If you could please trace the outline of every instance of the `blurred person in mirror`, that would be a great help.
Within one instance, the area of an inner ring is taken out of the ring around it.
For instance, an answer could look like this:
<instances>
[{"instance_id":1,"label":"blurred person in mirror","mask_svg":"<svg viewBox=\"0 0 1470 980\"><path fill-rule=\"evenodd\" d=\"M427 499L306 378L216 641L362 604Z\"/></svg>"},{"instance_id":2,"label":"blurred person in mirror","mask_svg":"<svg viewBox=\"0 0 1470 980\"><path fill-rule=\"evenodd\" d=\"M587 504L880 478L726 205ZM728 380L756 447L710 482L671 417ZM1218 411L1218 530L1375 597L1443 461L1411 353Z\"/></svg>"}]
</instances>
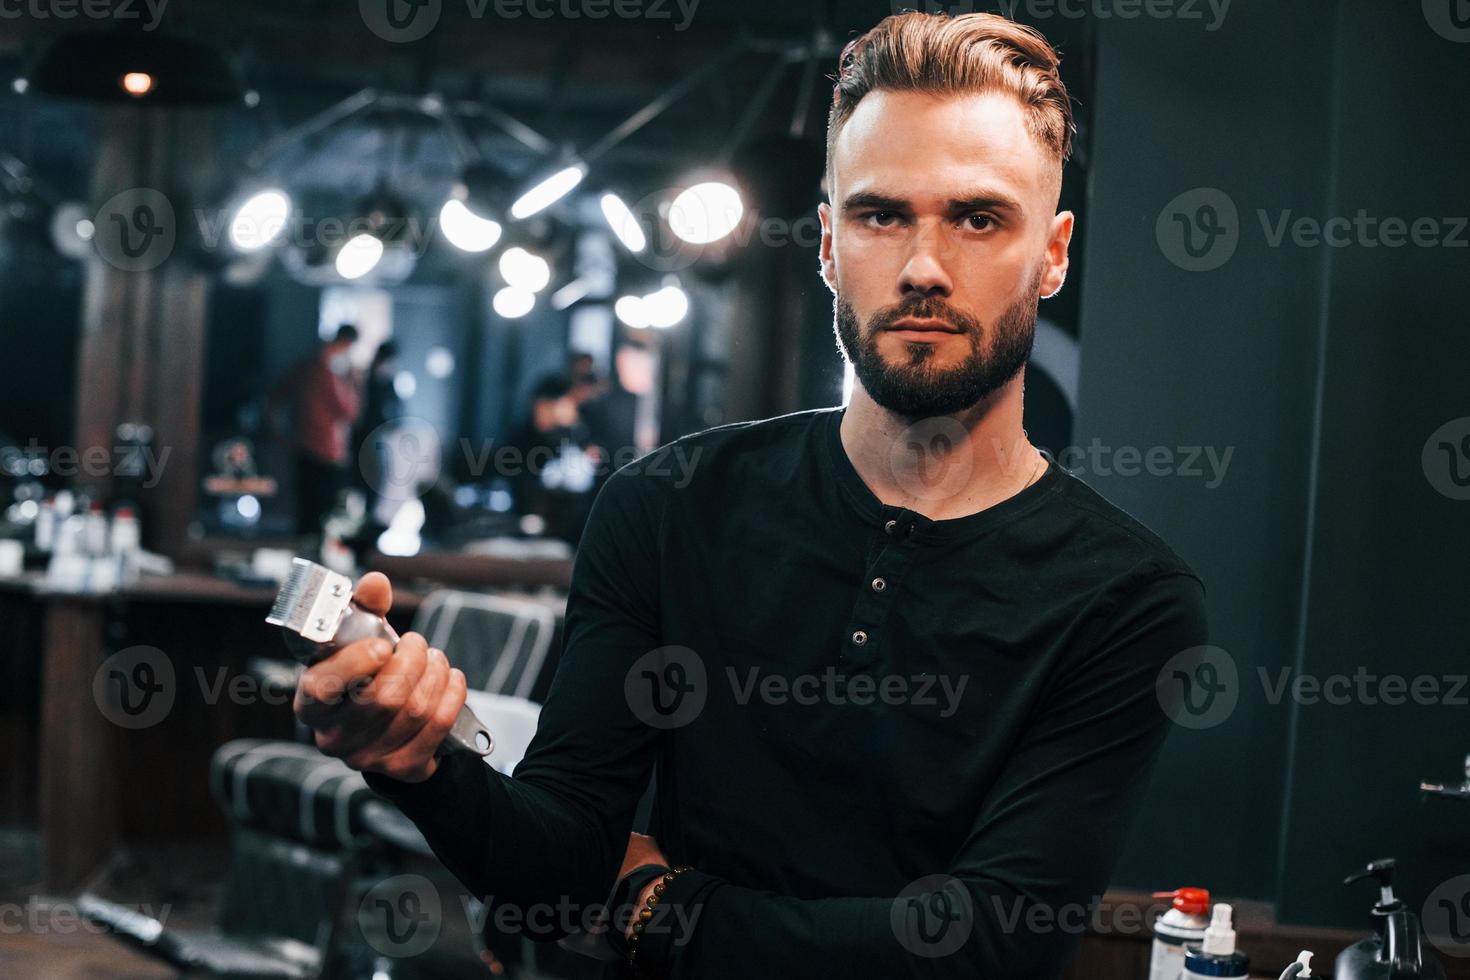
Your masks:
<instances>
[{"instance_id":1,"label":"blurred person in mirror","mask_svg":"<svg viewBox=\"0 0 1470 980\"><path fill-rule=\"evenodd\" d=\"M649 423L645 406L651 408L649 396L653 388L654 355L641 340L627 338L619 346L614 359L614 372L602 391L580 404L580 415L587 429L589 448L596 467L595 493L614 470L654 448L656 433Z\"/></svg>"},{"instance_id":2,"label":"blurred person in mirror","mask_svg":"<svg viewBox=\"0 0 1470 980\"><path fill-rule=\"evenodd\" d=\"M364 494L366 501L366 524L371 528L386 528L401 502L402 494L383 495L383 475L391 462L386 458L390 452L389 437L396 421L405 414L404 401L398 390L399 350L396 342L388 340L379 345L367 370L362 393L362 409L354 427L349 468L353 475L353 485Z\"/></svg>"},{"instance_id":3,"label":"blurred person in mirror","mask_svg":"<svg viewBox=\"0 0 1470 980\"><path fill-rule=\"evenodd\" d=\"M288 436L293 447L297 534L304 537L320 534L338 494L346 485L351 458L349 441L352 427L361 410L361 380L350 359L350 351L360 335L354 324L342 324L330 340L292 366L270 393L271 404L288 408L291 421Z\"/></svg>"},{"instance_id":4,"label":"blurred person in mirror","mask_svg":"<svg viewBox=\"0 0 1470 980\"><path fill-rule=\"evenodd\" d=\"M568 378L570 385L570 396L579 409L590 400L595 398L607 390L609 383L597 374L593 355L585 351L573 350L568 353Z\"/></svg>"},{"instance_id":5,"label":"blurred person in mirror","mask_svg":"<svg viewBox=\"0 0 1470 980\"><path fill-rule=\"evenodd\" d=\"M522 527L529 533L556 537L576 544L590 504L591 476L586 449L586 428L580 419L572 381L566 374L554 373L543 376L533 387L530 405L524 418L506 442L515 451L503 457L516 511L522 518Z\"/></svg>"}]
</instances>

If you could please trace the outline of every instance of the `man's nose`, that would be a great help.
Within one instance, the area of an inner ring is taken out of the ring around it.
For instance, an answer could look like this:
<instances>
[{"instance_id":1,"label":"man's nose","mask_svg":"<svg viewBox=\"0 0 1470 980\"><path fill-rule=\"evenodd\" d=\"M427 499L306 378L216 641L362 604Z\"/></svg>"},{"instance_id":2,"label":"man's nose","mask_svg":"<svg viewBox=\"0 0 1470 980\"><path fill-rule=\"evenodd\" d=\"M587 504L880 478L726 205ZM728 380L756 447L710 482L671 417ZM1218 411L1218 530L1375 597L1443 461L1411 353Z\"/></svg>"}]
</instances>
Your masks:
<instances>
[{"instance_id":1,"label":"man's nose","mask_svg":"<svg viewBox=\"0 0 1470 980\"><path fill-rule=\"evenodd\" d=\"M923 295L947 296L952 292L953 284L941 260L940 251L940 242L933 240L933 236L919 236L902 271L899 284L901 293L905 295L916 293Z\"/></svg>"}]
</instances>

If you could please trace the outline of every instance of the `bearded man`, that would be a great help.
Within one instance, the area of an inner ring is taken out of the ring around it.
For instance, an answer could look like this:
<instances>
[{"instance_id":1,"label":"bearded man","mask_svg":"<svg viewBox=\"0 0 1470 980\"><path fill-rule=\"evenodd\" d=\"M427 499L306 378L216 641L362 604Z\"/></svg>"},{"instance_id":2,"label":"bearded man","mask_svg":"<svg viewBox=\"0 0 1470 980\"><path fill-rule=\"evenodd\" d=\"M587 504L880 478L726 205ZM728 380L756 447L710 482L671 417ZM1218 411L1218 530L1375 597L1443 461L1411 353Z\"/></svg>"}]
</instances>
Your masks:
<instances>
[{"instance_id":1,"label":"bearded man","mask_svg":"<svg viewBox=\"0 0 1470 980\"><path fill-rule=\"evenodd\" d=\"M441 859L474 892L527 911L599 905L638 911L608 930L611 977L1055 977L1070 958L1092 903L1105 887L1170 722L1155 685L1172 658L1207 643L1202 582L1164 542L1030 444L1022 425L1023 385L1039 302L1063 287L1074 215L1055 212L1074 125L1055 50L1036 32L997 16L908 13L887 18L843 51L828 127L828 203L822 204L821 276L835 296L835 334L856 378L848 405L717 427L681 438L617 472L600 491L575 560L562 658L533 743L511 777L465 755L434 755L465 697L464 678L419 636L354 644L307 672L296 707L323 750L346 760L417 822ZM636 808L654 773L650 836L631 835ZM366 576L358 596L385 611L391 598L385 578ZM351 683L364 695L337 705L318 697ZM548 939L575 927L553 922L536 931Z\"/></svg>"}]
</instances>

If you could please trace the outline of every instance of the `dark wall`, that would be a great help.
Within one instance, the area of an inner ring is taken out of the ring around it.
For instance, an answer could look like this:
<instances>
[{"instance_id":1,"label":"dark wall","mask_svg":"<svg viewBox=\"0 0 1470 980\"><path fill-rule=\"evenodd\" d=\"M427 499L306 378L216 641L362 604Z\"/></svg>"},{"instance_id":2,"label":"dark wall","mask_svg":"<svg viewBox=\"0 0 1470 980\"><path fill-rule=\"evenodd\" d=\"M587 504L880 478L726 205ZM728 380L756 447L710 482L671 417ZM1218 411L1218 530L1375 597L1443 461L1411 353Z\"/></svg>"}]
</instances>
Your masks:
<instances>
[{"instance_id":1,"label":"dark wall","mask_svg":"<svg viewBox=\"0 0 1470 980\"><path fill-rule=\"evenodd\" d=\"M1470 668L1470 565L1470 488L1454 486L1436 429L1462 419L1451 438L1456 476L1470 467L1470 399L1470 253L1469 116L1462 103L1470 87L1470 28L1457 44L1426 29L1417 4L1380 5L1363 0L1345 0L1334 31L1334 159L1328 178L1332 213L1433 220L1434 246L1328 248L1321 255L1325 283L1313 485L1307 500L1307 560L1299 662L1310 673L1357 672L1424 680L1424 704L1357 703L1304 707L1296 715L1283 828L1280 904L1283 914L1310 923L1361 914L1368 897L1360 892L1345 900L1330 878L1345 867L1385 852L1404 859L1404 892L1417 904L1443 880L1470 872L1470 806L1418 799L1417 783L1457 777L1470 746L1470 692L1463 685Z\"/></svg>"},{"instance_id":2,"label":"dark wall","mask_svg":"<svg viewBox=\"0 0 1470 980\"><path fill-rule=\"evenodd\" d=\"M1470 82L1470 43L1453 43L1433 31L1418 5L1316 0L1294 4L1233 4L1218 29L1175 19L1101 20L1082 323L1082 369L1075 445L1173 449L1174 471L1165 476L1120 474L1117 455L1083 456L1080 472L1095 488L1157 530L1205 578L1213 638L1236 670L1235 707L1208 726L1175 730L1116 879L1129 886L1203 885L1225 895L1276 899L1282 921L1363 926L1372 895L1341 888L1342 875L1372 858L1393 854L1404 863L1408 897L1420 903L1435 883L1470 869L1470 813L1416 800L1419 778L1455 776L1470 742L1464 706L1305 703L1274 694L1281 677L1398 673L1405 676L1465 673L1464 599L1470 579L1461 555L1470 532L1470 504L1437 494L1420 464L1421 448L1437 426L1466 413L1465 247L1374 247L1356 237L1340 248L1271 241L1269 229L1285 217L1442 217L1470 214L1463 174L1470 120L1450 105ZM1211 187L1238 212L1217 211L1226 232L1202 261L1234 254L1213 269L1193 268L1174 215L1197 221L1206 198L1175 199ZM1232 453L1222 479L1183 472L1186 446Z\"/></svg>"}]
</instances>

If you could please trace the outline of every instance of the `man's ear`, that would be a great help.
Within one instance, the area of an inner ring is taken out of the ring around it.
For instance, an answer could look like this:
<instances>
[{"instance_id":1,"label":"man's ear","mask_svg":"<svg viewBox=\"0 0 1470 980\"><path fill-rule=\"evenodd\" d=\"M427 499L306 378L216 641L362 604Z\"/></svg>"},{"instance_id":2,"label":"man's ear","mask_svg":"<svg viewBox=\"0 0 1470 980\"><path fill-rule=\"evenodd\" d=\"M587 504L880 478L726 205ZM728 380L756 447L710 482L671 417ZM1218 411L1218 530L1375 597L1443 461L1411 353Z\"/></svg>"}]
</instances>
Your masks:
<instances>
[{"instance_id":1,"label":"man's ear","mask_svg":"<svg viewBox=\"0 0 1470 980\"><path fill-rule=\"evenodd\" d=\"M1060 291L1065 280L1069 264L1069 244L1073 233L1075 216L1068 210L1057 214L1053 220L1050 240L1047 245L1045 268L1040 288L1040 298L1049 299Z\"/></svg>"},{"instance_id":2,"label":"man's ear","mask_svg":"<svg viewBox=\"0 0 1470 980\"><path fill-rule=\"evenodd\" d=\"M818 204L818 212L821 226L820 261L820 275L830 290L836 295L837 289L836 284L837 280L833 255L834 229L831 206L826 201Z\"/></svg>"}]
</instances>

